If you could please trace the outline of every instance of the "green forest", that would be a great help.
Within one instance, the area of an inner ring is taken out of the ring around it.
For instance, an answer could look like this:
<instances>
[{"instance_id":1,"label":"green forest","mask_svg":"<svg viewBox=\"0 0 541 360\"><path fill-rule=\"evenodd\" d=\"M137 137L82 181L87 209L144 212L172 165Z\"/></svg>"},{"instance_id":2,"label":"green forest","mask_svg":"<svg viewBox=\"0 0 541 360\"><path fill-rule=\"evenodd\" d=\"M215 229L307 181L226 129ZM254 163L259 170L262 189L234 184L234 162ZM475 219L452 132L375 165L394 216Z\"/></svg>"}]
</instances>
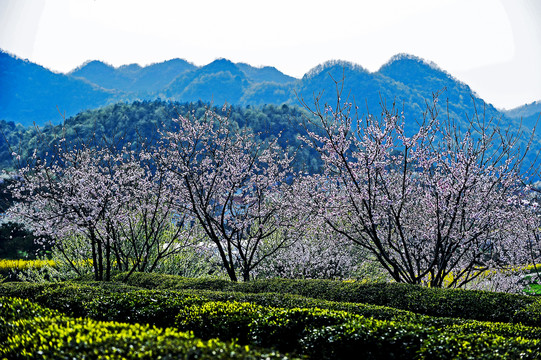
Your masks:
<instances>
[{"instance_id":1,"label":"green forest","mask_svg":"<svg viewBox=\"0 0 541 360\"><path fill-rule=\"evenodd\" d=\"M184 103L156 100L154 101L137 101L130 103L121 102L93 110L88 110L66 119L62 124L26 127L12 122L0 121L0 130L4 138L0 143L0 169L14 169L16 166L13 152L20 156L23 161L36 149L43 156L54 142L64 136L68 142L79 139L102 138L121 143L132 142L151 142L157 139L158 131L172 125L172 119L181 115L192 114L196 117L201 117L209 107L229 117L238 128L249 127L263 140L277 137L281 147L296 154L296 166L299 170L305 166L307 171L316 171L319 165L316 155L307 148L301 148L301 143L297 138L302 130L301 124L308 114L302 107L285 105L238 106L214 107L205 102Z\"/></svg>"}]
</instances>

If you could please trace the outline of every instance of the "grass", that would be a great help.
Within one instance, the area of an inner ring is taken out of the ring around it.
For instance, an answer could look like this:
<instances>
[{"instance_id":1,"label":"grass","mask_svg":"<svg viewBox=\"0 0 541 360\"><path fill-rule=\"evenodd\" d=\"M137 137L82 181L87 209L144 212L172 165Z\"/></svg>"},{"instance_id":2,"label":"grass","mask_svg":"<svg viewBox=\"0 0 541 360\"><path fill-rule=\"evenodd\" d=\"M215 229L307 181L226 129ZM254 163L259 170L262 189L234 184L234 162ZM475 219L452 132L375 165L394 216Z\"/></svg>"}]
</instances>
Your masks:
<instances>
[{"instance_id":1,"label":"grass","mask_svg":"<svg viewBox=\"0 0 541 360\"><path fill-rule=\"evenodd\" d=\"M530 284L528 289L525 290L526 293L530 295L541 295L541 284Z\"/></svg>"}]
</instances>

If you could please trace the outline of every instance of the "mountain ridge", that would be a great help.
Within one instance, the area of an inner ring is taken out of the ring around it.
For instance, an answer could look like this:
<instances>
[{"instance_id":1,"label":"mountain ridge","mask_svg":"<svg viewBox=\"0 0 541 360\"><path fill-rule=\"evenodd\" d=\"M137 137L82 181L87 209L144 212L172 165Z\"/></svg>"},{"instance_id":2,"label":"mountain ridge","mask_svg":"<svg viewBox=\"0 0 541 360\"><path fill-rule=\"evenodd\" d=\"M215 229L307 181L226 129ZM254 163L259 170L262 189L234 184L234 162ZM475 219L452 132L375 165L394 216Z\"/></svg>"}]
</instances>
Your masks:
<instances>
[{"instance_id":1,"label":"mountain ridge","mask_svg":"<svg viewBox=\"0 0 541 360\"><path fill-rule=\"evenodd\" d=\"M65 74L54 72L42 66L17 57L6 52L0 50L0 81L2 89L0 93L0 119L17 122L27 126L34 124L42 125L49 122L57 123L62 121L62 114L69 116L86 109L98 107L122 98L122 93L117 90L106 90L93 83L75 78Z\"/></svg>"},{"instance_id":2,"label":"mountain ridge","mask_svg":"<svg viewBox=\"0 0 541 360\"><path fill-rule=\"evenodd\" d=\"M197 66L183 59L177 58L144 66L129 64L115 67L99 60L87 61L66 74L55 73L48 69L0 50L0 82L10 91L3 91L0 97L0 119L17 122L27 126L33 123L40 125L48 122L57 123L61 122L56 106L68 116L74 115L85 109L96 108L120 101L167 99L173 101L202 101L220 105L226 103L240 106L274 104L299 105L298 98L304 98L308 104L313 103L315 95L321 94L320 103L336 104L336 82L343 87L342 97L356 100L368 112L377 114L383 106L390 106L394 103L402 108L407 118L418 121L422 118L427 101L432 101L433 95L444 91L439 100L446 105L441 111L448 111L452 118L472 116L476 109L484 108L487 116L501 117L509 121L522 111L500 111L490 104L485 103L468 85L458 80L433 62L408 54L398 54L392 57L376 71L371 72L358 64L341 60L331 60L316 66L299 79L287 75L272 66L255 67L245 63L235 63L227 59L219 58L203 66ZM528 107L525 125L532 127L533 117L530 113L538 111L537 105Z\"/></svg>"}]
</instances>

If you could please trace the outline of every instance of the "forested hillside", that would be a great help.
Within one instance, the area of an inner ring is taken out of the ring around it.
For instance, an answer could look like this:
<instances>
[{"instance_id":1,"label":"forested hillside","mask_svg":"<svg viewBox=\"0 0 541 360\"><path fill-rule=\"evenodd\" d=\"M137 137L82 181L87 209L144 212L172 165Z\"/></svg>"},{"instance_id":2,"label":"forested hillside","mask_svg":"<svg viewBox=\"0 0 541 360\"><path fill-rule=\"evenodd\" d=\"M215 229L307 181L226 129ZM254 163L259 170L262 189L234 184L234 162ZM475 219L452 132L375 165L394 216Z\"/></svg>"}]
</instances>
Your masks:
<instances>
[{"instance_id":1,"label":"forested hillside","mask_svg":"<svg viewBox=\"0 0 541 360\"><path fill-rule=\"evenodd\" d=\"M154 101L136 101L132 103L121 102L93 110L87 110L65 120L63 125L47 125L41 128L23 126L12 122L0 121L0 129L5 138L0 143L0 167L5 169L13 167L13 153L17 153L23 159L32 154L35 148L42 152L46 152L54 141L65 134L68 141L79 139L89 139L93 136L119 140L126 142L155 141L158 136L158 129L172 127L172 120L180 115L202 117L210 105L202 102L188 103L169 102L156 100ZM304 148L300 148L301 143L297 138L301 130L300 123L307 112L300 107L284 105L280 106L270 105L241 107L213 108L228 117L239 127L249 127L255 132L260 134L261 140L277 137L283 148L297 153L297 168L307 167L313 171L317 166L317 159Z\"/></svg>"}]
</instances>

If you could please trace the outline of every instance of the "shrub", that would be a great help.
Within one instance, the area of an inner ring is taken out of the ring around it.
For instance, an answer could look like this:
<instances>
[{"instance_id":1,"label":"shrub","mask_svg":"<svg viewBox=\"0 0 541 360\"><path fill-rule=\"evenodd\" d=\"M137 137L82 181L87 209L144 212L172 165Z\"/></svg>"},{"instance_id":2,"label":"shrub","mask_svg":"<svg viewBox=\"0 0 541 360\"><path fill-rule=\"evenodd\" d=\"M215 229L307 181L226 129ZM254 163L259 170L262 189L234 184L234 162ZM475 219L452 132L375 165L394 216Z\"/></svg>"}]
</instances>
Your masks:
<instances>
[{"instance_id":1,"label":"shrub","mask_svg":"<svg viewBox=\"0 0 541 360\"><path fill-rule=\"evenodd\" d=\"M301 339L306 336L315 329L341 324L357 317L355 315L344 312L316 308L306 309L295 308L291 309L266 308L266 311L262 311L254 320L250 325L250 336L255 344L264 347L273 347L286 352L302 352Z\"/></svg>"},{"instance_id":2,"label":"shrub","mask_svg":"<svg viewBox=\"0 0 541 360\"><path fill-rule=\"evenodd\" d=\"M541 327L533 327L520 324L497 323L489 322L469 321L461 324L454 324L447 326L443 329L446 333L453 334L475 335L476 334L488 334L512 338L521 336L519 337L526 339L541 339Z\"/></svg>"},{"instance_id":3,"label":"shrub","mask_svg":"<svg viewBox=\"0 0 541 360\"><path fill-rule=\"evenodd\" d=\"M59 310L70 316L89 316L98 320L111 320L129 322L142 322L160 326L172 326L174 322L171 314L177 314L183 307L213 301L226 301L249 302L262 306L266 306L286 308L312 308L317 307L325 309L342 311L383 320L418 321L422 318L426 322L430 321L435 324L456 323L456 320L427 317L406 311L377 305L337 302L302 297L297 295L274 293L257 293L226 292L206 290L143 290L122 284L118 286L114 283L90 282L80 284L68 282L66 283L42 284L18 283L0 284L0 294L7 296L13 296L29 298L42 304Z\"/></svg>"},{"instance_id":4,"label":"shrub","mask_svg":"<svg viewBox=\"0 0 541 360\"><path fill-rule=\"evenodd\" d=\"M25 297L44 305L57 309L71 316L91 317L98 320L111 320L129 322L142 322L160 326L172 326L174 322L172 314L177 314L183 307L214 301L223 301L249 302L262 306L285 308L318 308L341 311L382 320L391 320L417 322L422 321L433 326L461 323L456 319L438 318L425 316L403 310L383 306L357 303L334 302L325 300L302 297L298 295L275 293L261 293L255 294L249 293L202 290L142 290L138 288L122 285L117 287L115 283L93 282L80 284L68 282L64 283L44 284L15 283L0 284L0 294L7 296Z\"/></svg>"},{"instance_id":5,"label":"shrub","mask_svg":"<svg viewBox=\"0 0 541 360\"><path fill-rule=\"evenodd\" d=\"M199 306L191 306L184 309L178 313L175 325L180 329L193 331L198 336L206 338L210 338L217 337L221 339L238 339L239 342L246 344L250 342L249 335L249 329L250 325L257 317L261 316L269 310L261 306L250 303L232 301L234 302L209 302Z\"/></svg>"},{"instance_id":6,"label":"shrub","mask_svg":"<svg viewBox=\"0 0 541 360\"><path fill-rule=\"evenodd\" d=\"M357 358L368 359L413 359L418 351L423 340L433 333L434 329L430 327L425 327L418 324L401 323L360 317L341 324L313 329L300 341L304 353L315 359L350 359L353 353Z\"/></svg>"},{"instance_id":7,"label":"shrub","mask_svg":"<svg viewBox=\"0 0 541 360\"><path fill-rule=\"evenodd\" d=\"M97 320L110 320L134 323L139 322L164 327L173 325L175 315L183 308L190 305L207 301L196 295L184 294L172 291L144 290L122 284L95 282L80 284L68 282L66 283L42 284L34 286L24 283L13 283L0 285L0 294L21 297L26 297L42 305L58 310L67 315L75 317L90 317Z\"/></svg>"},{"instance_id":8,"label":"shrub","mask_svg":"<svg viewBox=\"0 0 541 360\"><path fill-rule=\"evenodd\" d=\"M295 294L307 297L339 302L360 303L379 305L405 310L425 315L444 317L454 317L474 320L508 322L519 321L525 324L534 326L538 325L539 314L531 318L520 315L522 310L527 308L531 311L537 311L537 307L531 304L537 301L531 296L472 290L428 288L410 284L390 283L369 284L357 282L347 282L327 280L289 280L285 279L257 280L241 283L236 283L219 280L206 280L188 279L179 277L142 274L135 274L127 283L148 288L191 289L205 289L223 291L234 291L248 293L272 293Z\"/></svg>"},{"instance_id":9,"label":"shrub","mask_svg":"<svg viewBox=\"0 0 541 360\"><path fill-rule=\"evenodd\" d=\"M276 293L255 293L230 292L203 290L182 290L183 293L197 295L203 297L209 301L229 301L250 302L262 306L267 306L279 308L313 308L317 307L323 309L349 312L349 313L385 320L416 321L420 319L431 319L436 322L448 322L444 319L438 319L421 315L404 310L397 309L384 306L358 303L351 303L331 301L303 297L299 295ZM450 323L456 323L455 319Z\"/></svg>"},{"instance_id":10,"label":"shrub","mask_svg":"<svg viewBox=\"0 0 541 360\"><path fill-rule=\"evenodd\" d=\"M114 284L114 283L92 282L83 284L79 283L66 282L58 283L10 283L0 284L0 295L24 298L29 299L35 302L60 311L71 316L87 316L87 305L101 295L107 294L127 292L136 290L138 289L121 283Z\"/></svg>"},{"instance_id":11,"label":"shrub","mask_svg":"<svg viewBox=\"0 0 541 360\"><path fill-rule=\"evenodd\" d=\"M37 295L42 293L46 288L53 287L64 286L64 284L59 283L55 284L47 283L16 282L15 282L10 282L6 283L0 283L0 296L8 296L24 298L33 300Z\"/></svg>"},{"instance_id":12,"label":"shrub","mask_svg":"<svg viewBox=\"0 0 541 360\"><path fill-rule=\"evenodd\" d=\"M26 299L7 297L0 297L0 320L7 321L36 317L42 317L59 315L59 312L48 308L42 307L33 303Z\"/></svg>"},{"instance_id":13,"label":"shrub","mask_svg":"<svg viewBox=\"0 0 541 360\"><path fill-rule=\"evenodd\" d=\"M196 335L207 338L216 337L223 339L237 338L241 343L249 343L266 348L272 347L282 352L291 352L310 356L312 358L337 359L350 359L352 354L363 358L386 359L391 358L410 359L420 347L421 341L434 331L434 328L416 324L375 320L342 311L337 311L315 308L297 308L287 309L256 305L251 303L229 302L211 302L198 306L192 306L180 312L177 318L177 328L194 330Z\"/></svg>"},{"instance_id":14,"label":"shrub","mask_svg":"<svg viewBox=\"0 0 541 360\"><path fill-rule=\"evenodd\" d=\"M14 327L12 322L21 319L39 317L55 316L60 314L58 312L47 308L44 308L25 299L6 297L0 297L0 343L4 341L8 336L14 332Z\"/></svg>"},{"instance_id":15,"label":"shrub","mask_svg":"<svg viewBox=\"0 0 541 360\"><path fill-rule=\"evenodd\" d=\"M94 319L100 320L119 321L133 323L143 323L163 327L169 327L174 325L175 321L175 315L187 307L196 304L200 305L207 301L205 298L195 295L182 294L178 292L166 291L140 290L127 293L109 294L104 294L97 296L85 306L85 315Z\"/></svg>"},{"instance_id":16,"label":"shrub","mask_svg":"<svg viewBox=\"0 0 541 360\"><path fill-rule=\"evenodd\" d=\"M114 281L123 282L129 285L143 288L152 289L196 289L219 290L233 290L236 284L228 280L207 278L188 278L172 275L153 273L145 273L135 272L125 281L126 273L121 273L113 276L112 280Z\"/></svg>"},{"instance_id":17,"label":"shrub","mask_svg":"<svg viewBox=\"0 0 541 360\"><path fill-rule=\"evenodd\" d=\"M504 360L509 359L539 359L541 356L540 339L526 339L519 337L505 337L497 335L484 333L470 334L455 334L443 333L436 336L430 337L424 341L419 353L419 359L468 359L487 360L500 359Z\"/></svg>"},{"instance_id":18,"label":"shrub","mask_svg":"<svg viewBox=\"0 0 541 360\"><path fill-rule=\"evenodd\" d=\"M203 341L194 337L191 333L183 333L169 328L159 329L137 324L126 324L110 322L98 322L87 319L72 319L60 317L26 320L20 321L17 326L34 330L17 333L6 340L0 354L11 359L33 359L37 354L44 359L101 358L130 359L169 359L177 357L191 359L281 359L285 357L273 351L263 353L259 351L214 339Z\"/></svg>"},{"instance_id":19,"label":"shrub","mask_svg":"<svg viewBox=\"0 0 541 360\"><path fill-rule=\"evenodd\" d=\"M258 293L220 292L205 290L140 290L129 287L120 288L118 293L113 285L91 283L87 284L64 283L44 285L38 287L1 285L0 289L9 288L24 292L31 288L34 298L45 304L49 304L63 311L91 317L95 320L114 320L155 325L165 328L176 325L180 330L193 330L196 336L206 338L218 337L222 340L238 339L241 343L273 348L283 352L293 352L323 359L350 359L352 354L367 359L409 359L417 357L417 353L428 340L441 350L424 349L424 358L445 358L452 355L459 359L466 354L459 351L461 346L470 347L474 354L489 349L514 357L513 343L520 349L528 349L525 358L532 358L538 349L541 336L541 327L532 327L521 324L484 322L452 318L433 317L381 306L303 298L297 295L270 293ZM32 332L32 326L58 327L59 312L42 308L25 300L15 299L10 307L0 300L0 322L4 339L26 331ZM468 344L479 334L491 334L488 338L481 338L486 344ZM29 318L34 319L32 323L17 323Z\"/></svg>"},{"instance_id":20,"label":"shrub","mask_svg":"<svg viewBox=\"0 0 541 360\"><path fill-rule=\"evenodd\" d=\"M35 301L41 305L56 309L70 316L79 317L84 317L88 315L88 305L101 295L106 294L110 295L115 293L128 292L135 290L133 287L117 286L114 284L106 284L102 285L94 284L81 284L68 282L61 285L53 285L44 289L40 294L35 296Z\"/></svg>"},{"instance_id":21,"label":"shrub","mask_svg":"<svg viewBox=\"0 0 541 360\"><path fill-rule=\"evenodd\" d=\"M0 357L12 359L33 359L37 357L44 359L103 358L124 359L168 359L175 358L198 359L285 359L286 357L274 351L263 352L246 346L242 347L233 343L225 343L216 339L203 341L194 337L192 333L184 333L170 328L160 329L146 325L111 322L103 322L87 319L75 319L60 315L24 300L9 298L0 298L0 310L4 316L0 317L0 329L2 336L0 340Z\"/></svg>"},{"instance_id":22,"label":"shrub","mask_svg":"<svg viewBox=\"0 0 541 360\"><path fill-rule=\"evenodd\" d=\"M343 311L376 319L418 323L439 328L448 325L466 323L468 317L484 320L502 319L537 327L541 318L541 303L535 298L519 296L520 301L528 300L531 302L521 307L516 304L503 304L503 308L508 310L518 308L515 312L504 315L494 302L501 295L509 300L517 299L517 297L499 293L495 297L488 293L488 307L496 309L494 314L476 314L472 316L465 314L456 318L446 317L452 314L457 315L449 304L451 301L447 298L449 290L438 292L430 291L428 295L436 293L441 296L423 299L418 287L414 287L414 292L403 292L401 300L390 300L391 304L401 303L402 307L416 310L420 313L386 306L353 302L333 301L303 297L299 295L283 293L256 293L189 289L177 290L144 290L124 284L114 283L93 282L77 283L68 282L64 283L35 284L27 283L10 283L0 284L0 295L27 298L47 306L61 311L71 316L91 316L96 319L134 322L138 321L160 326L171 326L174 322L173 316L185 306L212 301L227 301L250 302L263 306L286 308L311 308L316 307L332 310ZM471 301L462 308L472 311L480 306ZM463 296L486 294L483 292L458 291ZM421 313L435 313L440 316L429 316ZM182 285L194 283L196 279L191 279ZM204 281L205 286L216 282ZM443 309L435 309L438 302ZM460 305L456 298L451 300Z\"/></svg>"},{"instance_id":23,"label":"shrub","mask_svg":"<svg viewBox=\"0 0 541 360\"><path fill-rule=\"evenodd\" d=\"M533 302L518 310L514 313L513 317L513 321L534 326L541 326L541 299L536 298L537 301Z\"/></svg>"}]
</instances>

